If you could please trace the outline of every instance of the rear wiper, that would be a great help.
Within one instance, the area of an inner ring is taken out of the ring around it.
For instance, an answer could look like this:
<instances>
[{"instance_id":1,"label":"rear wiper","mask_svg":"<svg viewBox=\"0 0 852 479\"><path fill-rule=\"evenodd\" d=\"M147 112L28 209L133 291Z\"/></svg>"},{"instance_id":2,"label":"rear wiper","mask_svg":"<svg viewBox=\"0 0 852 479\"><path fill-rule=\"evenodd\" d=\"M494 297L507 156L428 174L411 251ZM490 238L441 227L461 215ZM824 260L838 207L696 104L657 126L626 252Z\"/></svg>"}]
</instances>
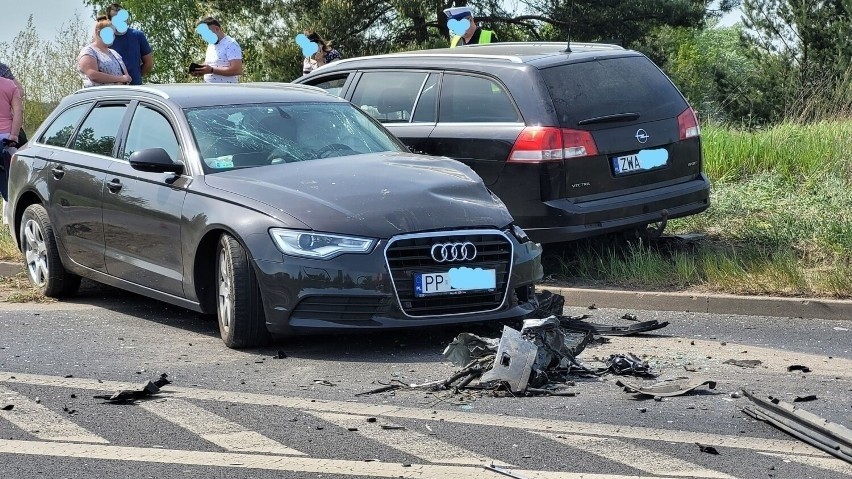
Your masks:
<instances>
[{"instance_id":1,"label":"rear wiper","mask_svg":"<svg viewBox=\"0 0 852 479\"><path fill-rule=\"evenodd\" d=\"M630 121L634 121L640 118L640 113L617 113L619 114L608 115L597 117L590 118L582 120L578 122L578 126L585 125L601 123L615 122Z\"/></svg>"}]
</instances>

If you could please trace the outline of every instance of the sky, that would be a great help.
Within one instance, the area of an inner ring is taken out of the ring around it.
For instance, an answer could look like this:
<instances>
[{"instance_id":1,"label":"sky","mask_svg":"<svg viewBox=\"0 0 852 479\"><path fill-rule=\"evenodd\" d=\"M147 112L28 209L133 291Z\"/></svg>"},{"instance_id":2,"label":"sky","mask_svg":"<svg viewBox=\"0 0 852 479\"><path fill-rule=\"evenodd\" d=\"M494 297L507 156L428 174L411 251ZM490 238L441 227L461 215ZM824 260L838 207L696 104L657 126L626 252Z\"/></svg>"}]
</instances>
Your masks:
<instances>
[{"instance_id":1,"label":"sky","mask_svg":"<svg viewBox=\"0 0 852 479\"><path fill-rule=\"evenodd\" d=\"M82 0L34 0L23 2L19 0L16 8L2 8L3 18L3 26L0 30L0 42L11 42L15 35L25 27L28 17L32 14L37 33L43 38L48 39L54 38L61 25L74 17L75 13L79 13L83 19L89 18L91 13L90 8L85 6ZM733 12L722 19L722 25L731 25L739 19L739 12ZM507 0L508 5L514 4L513 0ZM4 2L11 2L15 0L4 0Z\"/></svg>"}]
</instances>

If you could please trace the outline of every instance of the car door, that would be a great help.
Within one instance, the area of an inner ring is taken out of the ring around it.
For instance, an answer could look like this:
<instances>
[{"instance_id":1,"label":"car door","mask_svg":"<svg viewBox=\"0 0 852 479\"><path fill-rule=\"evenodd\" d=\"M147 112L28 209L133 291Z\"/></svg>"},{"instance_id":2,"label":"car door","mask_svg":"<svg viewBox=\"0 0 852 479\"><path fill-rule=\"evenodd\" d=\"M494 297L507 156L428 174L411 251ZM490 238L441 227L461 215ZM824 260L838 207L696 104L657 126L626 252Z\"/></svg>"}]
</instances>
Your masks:
<instances>
[{"instance_id":1,"label":"car door","mask_svg":"<svg viewBox=\"0 0 852 479\"><path fill-rule=\"evenodd\" d=\"M183 296L183 263L181 243L181 214L187 186L191 179L188 175L177 176L171 173L155 173L138 171L132 168L128 160L132 153L143 149L157 147L165 149L173 159L183 161L180 144L173 124L177 124L164 109L152 104L141 102L135 105L127 130L119 150L121 154L112 163L105 180L103 207L106 269L109 274L127 281L177 296Z\"/></svg>"},{"instance_id":2,"label":"car door","mask_svg":"<svg viewBox=\"0 0 852 479\"><path fill-rule=\"evenodd\" d=\"M391 71L363 71L359 76L350 97L351 102L378 120L393 134L402 141L413 151L422 152L426 151L427 143L436 123L439 74L423 71L401 70Z\"/></svg>"},{"instance_id":3,"label":"car door","mask_svg":"<svg viewBox=\"0 0 852 479\"><path fill-rule=\"evenodd\" d=\"M468 165L480 176L487 185L492 185L499 177L516 140L525 127L524 122L516 106L504 86L494 79L482 76L457 73L444 72L441 84L438 111L438 119L425 149L428 154L451 157Z\"/></svg>"},{"instance_id":4,"label":"car door","mask_svg":"<svg viewBox=\"0 0 852 479\"><path fill-rule=\"evenodd\" d=\"M111 164L119 129L127 110L128 102L101 101L92 108L90 103L76 106L67 111L68 117L59 124L59 117L45 134L47 143L62 144L64 133L72 129L73 117L89 111L64 148L60 147L52 157L48 167L48 208L56 234L71 261L90 269L105 272L102 203L105 175Z\"/></svg>"}]
</instances>

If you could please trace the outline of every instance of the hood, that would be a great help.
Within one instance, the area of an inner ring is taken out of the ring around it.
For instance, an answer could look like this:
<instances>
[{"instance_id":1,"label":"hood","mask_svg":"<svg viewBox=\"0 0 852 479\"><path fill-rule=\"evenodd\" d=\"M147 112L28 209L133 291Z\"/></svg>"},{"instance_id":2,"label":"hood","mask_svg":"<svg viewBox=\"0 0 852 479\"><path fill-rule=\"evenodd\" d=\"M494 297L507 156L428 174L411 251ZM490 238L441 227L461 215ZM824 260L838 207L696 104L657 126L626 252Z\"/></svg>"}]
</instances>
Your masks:
<instances>
[{"instance_id":1,"label":"hood","mask_svg":"<svg viewBox=\"0 0 852 479\"><path fill-rule=\"evenodd\" d=\"M513 221L503 203L489 192L479 177L466 165L447 158L397 153L374 153L234 170L204 176L209 186L258 201L280 210L306 224L315 231L381 238L412 232L453 228L492 227L502 228Z\"/></svg>"}]
</instances>

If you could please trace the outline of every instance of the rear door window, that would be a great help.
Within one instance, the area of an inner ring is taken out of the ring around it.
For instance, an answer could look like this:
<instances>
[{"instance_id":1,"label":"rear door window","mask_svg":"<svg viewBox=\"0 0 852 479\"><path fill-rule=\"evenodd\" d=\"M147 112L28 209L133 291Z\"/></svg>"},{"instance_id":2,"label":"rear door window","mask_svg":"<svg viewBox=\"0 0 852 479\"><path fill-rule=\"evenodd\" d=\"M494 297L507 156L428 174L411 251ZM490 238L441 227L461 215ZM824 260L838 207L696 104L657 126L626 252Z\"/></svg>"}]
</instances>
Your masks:
<instances>
[{"instance_id":1,"label":"rear door window","mask_svg":"<svg viewBox=\"0 0 852 479\"><path fill-rule=\"evenodd\" d=\"M503 87L496 82L488 78L466 75L446 73L441 88L439 122L478 123L488 123L501 122L516 123L522 120L513 102Z\"/></svg>"},{"instance_id":2,"label":"rear door window","mask_svg":"<svg viewBox=\"0 0 852 479\"><path fill-rule=\"evenodd\" d=\"M580 63L573 63L542 69L541 73L551 95L561 127L576 128L578 123L613 115L636 113L640 115L636 120L642 123L676 117L688 107L680 93L660 69L643 55L617 58L606 58ZM588 124L601 123L597 121Z\"/></svg>"},{"instance_id":3,"label":"rear door window","mask_svg":"<svg viewBox=\"0 0 852 479\"><path fill-rule=\"evenodd\" d=\"M309 85L315 86L337 96L340 96L349 76L348 72L346 75L331 77L333 78L326 77L319 80L305 82Z\"/></svg>"},{"instance_id":4,"label":"rear door window","mask_svg":"<svg viewBox=\"0 0 852 479\"><path fill-rule=\"evenodd\" d=\"M42 143L53 146L65 147L70 139L77 124L79 124L81 118L90 107L92 103L86 103L69 108L61 113L48 128L41 137L39 141Z\"/></svg>"},{"instance_id":5,"label":"rear door window","mask_svg":"<svg viewBox=\"0 0 852 479\"><path fill-rule=\"evenodd\" d=\"M423 87L428 75L426 72L398 72L378 71L380 72L363 72L350 101L378 120L383 123L391 123L410 122L419 93Z\"/></svg>"},{"instance_id":6,"label":"rear door window","mask_svg":"<svg viewBox=\"0 0 852 479\"><path fill-rule=\"evenodd\" d=\"M116 138L127 108L124 104L98 105L86 118L75 136L72 148L76 150L107 156L112 156Z\"/></svg>"}]
</instances>

